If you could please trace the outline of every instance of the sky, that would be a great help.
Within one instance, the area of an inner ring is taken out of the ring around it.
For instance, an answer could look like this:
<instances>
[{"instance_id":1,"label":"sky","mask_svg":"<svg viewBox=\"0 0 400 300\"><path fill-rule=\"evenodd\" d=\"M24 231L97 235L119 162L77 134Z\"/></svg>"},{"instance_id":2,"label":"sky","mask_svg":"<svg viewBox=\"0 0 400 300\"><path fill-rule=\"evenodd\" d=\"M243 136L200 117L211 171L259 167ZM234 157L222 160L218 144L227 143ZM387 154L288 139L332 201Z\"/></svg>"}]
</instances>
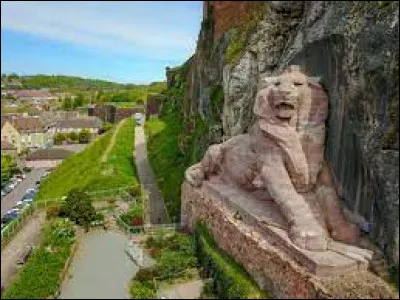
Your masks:
<instances>
[{"instance_id":1,"label":"sky","mask_svg":"<svg viewBox=\"0 0 400 300\"><path fill-rule=\"evenodd\" d=\"M194 53L201 23L202 1L92 1L5 1L1 0L1 74L14 72L20 75L47 74L48 75L57 74L101 79L124 83L135 83L140 84L165 80L165 66L173 67L182 64Z\"/></svg>"}]
</instances>

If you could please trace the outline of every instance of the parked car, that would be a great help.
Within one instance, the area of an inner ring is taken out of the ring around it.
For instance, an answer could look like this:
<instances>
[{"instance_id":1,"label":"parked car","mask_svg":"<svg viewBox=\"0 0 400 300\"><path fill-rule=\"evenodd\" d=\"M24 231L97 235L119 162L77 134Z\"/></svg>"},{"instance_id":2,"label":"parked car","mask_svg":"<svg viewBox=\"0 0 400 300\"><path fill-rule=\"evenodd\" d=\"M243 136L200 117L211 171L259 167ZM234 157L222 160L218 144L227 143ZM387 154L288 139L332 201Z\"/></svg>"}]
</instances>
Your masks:
<instances>
[{"instance_id":1,"label":"parked car","mask_svg":"<svg viewBox=\"0 0 400 300\"><path fill-rule=\"evenodd\" d=\"M8 185L7 185L1 190L5 190L3 191L7 194L11 192L12 190L12 188Z\"/></svg>"},{"instance_id":2,"label":"parked car","mask_svg":"<svg viewBox=\"0 0 400 300\"><path fill-rule=\"evenodd\" d=\"M25 179L26 177L26 175L22 173L18 174L17 173L16 177L21 179Z\"/></svg>"},{"instance_id":3,"label":"parked car","mask_svg":"<svg viewBox=\"0 0 400 300\"><path fill-rule=\"evenodd\" d=\"M35 191L30 191L26 193L25 193L21 200L29 199L33 199L36 193Z\"/></svg>"},{"instance_id":4,"label":"parked car","mask_svg":"<svg viewBox=\"0 0 400 300\"><path fill-rule=\"evenodd\" d=\"M9 183L8 186L12 191L17 185L17 182L13 182L13 181Z\"/></svg>"}]
</instances>

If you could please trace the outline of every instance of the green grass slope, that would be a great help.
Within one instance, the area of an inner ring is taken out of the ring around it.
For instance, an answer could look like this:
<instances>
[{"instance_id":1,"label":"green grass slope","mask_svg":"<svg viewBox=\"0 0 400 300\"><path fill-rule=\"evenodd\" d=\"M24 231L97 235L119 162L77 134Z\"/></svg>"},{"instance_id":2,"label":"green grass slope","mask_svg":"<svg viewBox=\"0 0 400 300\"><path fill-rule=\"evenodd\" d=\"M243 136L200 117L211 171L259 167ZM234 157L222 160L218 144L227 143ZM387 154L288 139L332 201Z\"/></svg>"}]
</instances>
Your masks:
<instances>
[{"instance_id":1,"label":"green grass slope","mask_svg":"<svg viewBox=\"0 0 400 300\"><path fill-rule=\"evenodd\" d=\"M104 135L99 138L90 145L83 151L72 156L67 159L52 172L42 183L36 198L39 202L46 199L57 198L64 196L73 188L82 188L88 192L127 186L131 186L137 182L136 171L133 156L134 134L134 128L135 124L133 119L127 119L121 127L117 134L115 143L110 152L105 162L101 162L101 157L106 150L110 142L115 127Z\"/></svg>"}]
</instances>

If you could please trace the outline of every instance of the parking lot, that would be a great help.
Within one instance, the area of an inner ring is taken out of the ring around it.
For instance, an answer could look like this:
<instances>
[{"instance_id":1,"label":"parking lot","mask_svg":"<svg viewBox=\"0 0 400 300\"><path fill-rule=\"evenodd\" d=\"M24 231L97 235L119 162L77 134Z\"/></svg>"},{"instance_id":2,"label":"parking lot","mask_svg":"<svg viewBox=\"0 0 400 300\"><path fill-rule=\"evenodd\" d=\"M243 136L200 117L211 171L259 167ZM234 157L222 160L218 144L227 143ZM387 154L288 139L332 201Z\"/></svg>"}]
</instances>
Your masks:
<instances>
[{"instance_id":1,"label":"parking lot","mask_svg":"<svg viewBox=\"0 0 400 300\"><path fill-rule=\"evenodd\" d=\"M4 196L1 200L1 217L4 217L8 210L12 209L16 204L24 195L27 189L34 188L36 181L40 180L42 175L49 169L46 168L39 169L34 169L30 172L26 174L26 178L21 181L11 192Z\"/></svg>"}]
</instances>

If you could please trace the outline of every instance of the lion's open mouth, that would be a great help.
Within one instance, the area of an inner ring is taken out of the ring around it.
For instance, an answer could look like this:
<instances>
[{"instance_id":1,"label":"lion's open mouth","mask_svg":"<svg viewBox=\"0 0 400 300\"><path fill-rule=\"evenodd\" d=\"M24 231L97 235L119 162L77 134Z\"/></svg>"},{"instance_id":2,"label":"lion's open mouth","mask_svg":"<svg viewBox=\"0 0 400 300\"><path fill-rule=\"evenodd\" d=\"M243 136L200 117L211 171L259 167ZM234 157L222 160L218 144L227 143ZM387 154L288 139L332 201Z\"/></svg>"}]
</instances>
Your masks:
<instances>
[{"instance_id":1,"label":"lion's open mouth","mask_svg":"<svg viewBox=\"0 0 400 300\"><path fill-rule=\"evenodd\" d=\"M289 121L295 113L295 107L292 103L284 102L279 102L275 107L277 113L276 116L278 118L285 121Z\"/></svg>"},{"instance_id":2,"label":"lion's open mouth","mask_svg":"<svg viewBox=\"0 0 400 300\"><path fill-rule=\"evenodd\" d=\"M291 103L285 102L281 102L279 103L275 106L276 108L277 109L282 111L289 110L295 110L295 106Z\"/></svg>"}]
</instances>

